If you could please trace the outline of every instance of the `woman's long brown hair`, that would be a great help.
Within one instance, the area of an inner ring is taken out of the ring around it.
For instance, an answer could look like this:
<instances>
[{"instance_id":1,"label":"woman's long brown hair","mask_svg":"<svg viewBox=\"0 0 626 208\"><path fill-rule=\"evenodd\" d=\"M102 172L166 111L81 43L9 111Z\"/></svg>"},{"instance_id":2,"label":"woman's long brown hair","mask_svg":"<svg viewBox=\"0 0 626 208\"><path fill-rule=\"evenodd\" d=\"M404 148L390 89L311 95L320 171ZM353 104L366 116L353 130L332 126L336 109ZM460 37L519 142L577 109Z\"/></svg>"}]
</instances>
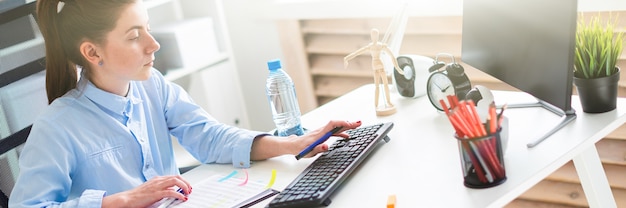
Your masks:
<instances>
[{"instance_id":1,"label":"woman's long brown hair","mask_svg":"<svg viewBox=\"0 0 626 208\"><path fill-rule=\"evenodd\" d=\"M46 87L48 102L51 103L57 98L62 96L69 91L76 87L78 77L77 66L81 67L83 71L83 75L88 76L90 69L87 61L81 54L79 50L80 44L84 41L90 41L104 45L106 34L114 28L119 17L123 9L130 4L134 3L138 0L38 0L37 5L37 13L38 25L45 41L46 64ZM63 6L59 6L60 1Z\"/></svg>"}]
</instances>

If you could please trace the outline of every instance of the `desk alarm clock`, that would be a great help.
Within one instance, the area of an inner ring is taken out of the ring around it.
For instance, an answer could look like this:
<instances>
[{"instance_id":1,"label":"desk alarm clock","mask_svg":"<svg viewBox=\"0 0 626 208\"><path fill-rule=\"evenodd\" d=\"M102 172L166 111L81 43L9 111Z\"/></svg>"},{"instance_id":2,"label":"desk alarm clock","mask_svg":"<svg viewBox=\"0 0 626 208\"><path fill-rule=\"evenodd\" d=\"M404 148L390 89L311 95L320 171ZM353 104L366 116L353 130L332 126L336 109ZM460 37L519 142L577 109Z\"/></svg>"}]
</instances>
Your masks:
<instances>
[{"instance_id":1,"label":"desk alarm clock","mask_svg":"<svg viewBox=\"0 0 626 208\"><path fill-rule=\"evenodd\" d=\"M464 72L464 68L453 59L455 58L451 55L453 62L449 64L438 60L439 53L433 62L434 64L429 69L430 75L427 81L427 85L426 85L428 97L431 103L437 110L442 111L444 110L442 105L440 104L440 100L444 100L448 106L447 95L455 95L460 100L464 100L471 87L470 80ZM445 70L439 70L444 67L445 65Z\"/></svg>"}]
</instances>

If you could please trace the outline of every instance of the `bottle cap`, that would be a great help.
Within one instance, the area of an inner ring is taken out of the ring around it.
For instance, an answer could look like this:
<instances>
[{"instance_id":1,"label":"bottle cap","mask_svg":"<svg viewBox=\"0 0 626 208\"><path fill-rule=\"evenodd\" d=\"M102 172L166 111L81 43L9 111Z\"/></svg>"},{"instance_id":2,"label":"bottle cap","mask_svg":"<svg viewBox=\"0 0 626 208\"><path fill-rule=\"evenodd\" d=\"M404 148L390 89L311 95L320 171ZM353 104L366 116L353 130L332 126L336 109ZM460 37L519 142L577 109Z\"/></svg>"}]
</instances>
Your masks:
<instances>
[{"instance_id":1,"label":"bottle cap","mask_svg":"<svg viewBox=\"0 0 626 208\"><path fill-rule=\"evenodd\" d=\"M281 66L280 59L273 59L275 60L271 60L267 62L269 70L271 71L281 68Z\"/></svg>"}]
</instances>

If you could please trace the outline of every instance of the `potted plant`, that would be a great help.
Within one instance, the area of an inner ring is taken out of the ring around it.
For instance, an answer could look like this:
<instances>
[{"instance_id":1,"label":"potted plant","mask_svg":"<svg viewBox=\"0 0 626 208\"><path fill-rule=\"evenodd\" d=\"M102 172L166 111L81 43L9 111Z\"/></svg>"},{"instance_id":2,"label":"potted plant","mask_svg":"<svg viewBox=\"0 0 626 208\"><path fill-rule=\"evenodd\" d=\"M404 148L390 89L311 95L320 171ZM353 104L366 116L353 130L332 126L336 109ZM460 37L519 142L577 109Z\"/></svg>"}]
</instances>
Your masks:
<instances>
[{"instance_id":1,"label":"potted plant","mask_svg":"<svg viewBox=\"0 0 626 208\"><path fill-rule=\"evenodd\" d=\"M582 105L583 111L589 113L600 113L610 111L616 108L616 101L617 97L618 83L620 76L620 69L617 65L617 60L621 55L623 47L623 32L616 31L614 22L610 21L602 22L598 16L594 16L588 22L581 18L578 21L576 32L575 51L574 76L573 80Z\"/></svg>"}]
</instances>

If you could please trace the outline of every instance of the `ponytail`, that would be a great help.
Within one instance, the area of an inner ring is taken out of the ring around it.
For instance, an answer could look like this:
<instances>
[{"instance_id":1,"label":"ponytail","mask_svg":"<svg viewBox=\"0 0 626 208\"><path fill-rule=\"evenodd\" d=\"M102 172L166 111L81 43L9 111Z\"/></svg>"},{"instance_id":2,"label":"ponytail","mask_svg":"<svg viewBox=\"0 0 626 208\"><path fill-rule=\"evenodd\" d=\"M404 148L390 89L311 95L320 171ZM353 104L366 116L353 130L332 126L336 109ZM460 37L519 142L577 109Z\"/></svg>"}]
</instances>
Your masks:
<instances>
[{"instance_id":1,"label":"ponytail","mask_svg":"<svg viewBox=\"0 0 626 208\"><path fill-rule=\"evenodd\" d=\"M57 24L58 20L57 6L60 1L56 0L39 0L37 3L37 11L38 24L45 41L46 65L46 90L49 104L57 98L62 96L70 90L76 87L77 77L77 73L75 64L72 64L63 49L60 35L58 29L59 28Z\"/></svg>"}]
</instances>

